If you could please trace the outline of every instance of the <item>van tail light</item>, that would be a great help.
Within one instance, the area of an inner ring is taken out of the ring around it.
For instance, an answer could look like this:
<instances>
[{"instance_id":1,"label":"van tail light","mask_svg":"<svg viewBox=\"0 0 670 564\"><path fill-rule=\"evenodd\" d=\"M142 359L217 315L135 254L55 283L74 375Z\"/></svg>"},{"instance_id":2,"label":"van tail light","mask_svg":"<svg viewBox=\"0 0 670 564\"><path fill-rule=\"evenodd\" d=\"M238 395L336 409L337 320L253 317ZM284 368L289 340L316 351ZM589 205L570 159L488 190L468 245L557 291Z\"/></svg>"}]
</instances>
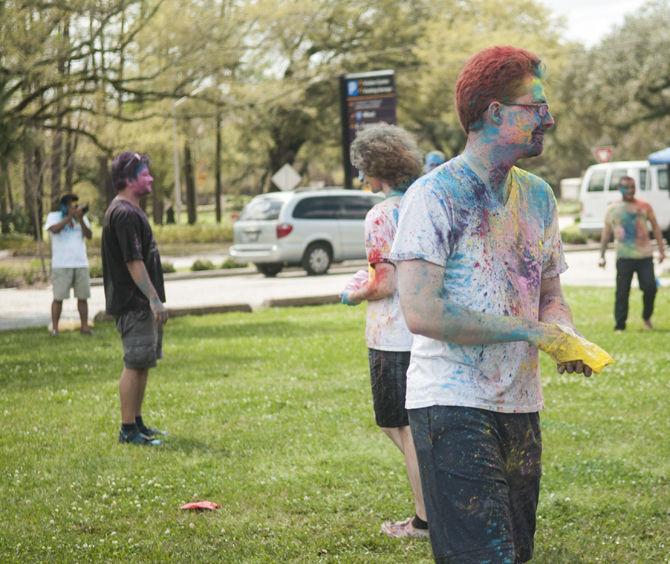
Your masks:
<instances>
[{"instance_id":1,"label":"van tail light","mask_svg":"<svg viewBox=\"0 0 670 564\"><path fill-rule=\"evenodd\" d=\"M290 224L286 223L282 223L276 226L276 235L278 239L281 238L288 236L292 231L294 227Z\"/></svg>"}]
</instances>

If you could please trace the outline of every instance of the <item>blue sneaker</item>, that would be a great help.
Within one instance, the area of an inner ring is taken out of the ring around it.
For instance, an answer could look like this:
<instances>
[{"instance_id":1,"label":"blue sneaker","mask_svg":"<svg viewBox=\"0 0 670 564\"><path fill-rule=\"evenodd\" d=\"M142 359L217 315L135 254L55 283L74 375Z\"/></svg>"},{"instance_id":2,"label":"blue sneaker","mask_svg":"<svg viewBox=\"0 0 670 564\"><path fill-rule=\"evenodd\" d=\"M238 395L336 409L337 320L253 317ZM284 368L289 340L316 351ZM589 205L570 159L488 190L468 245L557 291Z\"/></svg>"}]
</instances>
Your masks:
<instances>
[{"instance_id":1,"label":"blue sneaker","mask_svg":"<svg viewBox=\"0 0 670 564\"><path fill-rule=\"evenodd\" d=\"M119 443L126 444L132 444L146 446L159 446L162 444L160 440L152 438L144 434L139 431L135 431L127 433L122 430L119 434Z\"/></svg>"}]
</instances>

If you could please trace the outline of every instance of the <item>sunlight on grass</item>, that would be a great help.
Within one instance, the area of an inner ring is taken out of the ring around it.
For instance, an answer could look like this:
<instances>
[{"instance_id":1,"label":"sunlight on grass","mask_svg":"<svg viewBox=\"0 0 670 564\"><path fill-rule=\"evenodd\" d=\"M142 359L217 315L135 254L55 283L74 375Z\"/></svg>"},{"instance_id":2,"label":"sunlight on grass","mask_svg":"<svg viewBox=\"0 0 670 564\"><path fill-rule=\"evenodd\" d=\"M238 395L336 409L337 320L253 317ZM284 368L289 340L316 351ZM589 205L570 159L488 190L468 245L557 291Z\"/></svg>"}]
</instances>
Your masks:
<instances>
[{"instance_id":1,"label":"sunlight on grass","mask_svg":"<svg viewBox=\"0 0 670 564\"><path fill-rule=\"evenodd\" d=\"M0 560L5 561L85 561L89 560L259 562L338 560L349 562L431 562L429 543L388 540L378 532L381 521L411 515L411 499L400 455L374 425L363 331L365 309L328 306L174 319L166 327L165 360L151 375L144 417L148 422L171 432L164 446L153 450L116 444L118 417L117 381L121 366L120 344L112 324L99 324L94 338L85 342L78 334L64 334L58 339L45 338L39 329L0 334L0 416L4 432L0 440L3 501L0 511ZM612 290L570 288L566 292L581 331L616 356L618 364L592 379L554 373L548 357L542 360L546 408L543 414L544 470L534 562L661 562L668 557L670 522L670 437L669 372L670 293L663 288L657 301L657 332L642 333L637 295L632 300L630 330L618 336L612 332ZM179 512L180 503L205 498L222 504L219 512L202 514Z\"/></svg>"}]
</instances>

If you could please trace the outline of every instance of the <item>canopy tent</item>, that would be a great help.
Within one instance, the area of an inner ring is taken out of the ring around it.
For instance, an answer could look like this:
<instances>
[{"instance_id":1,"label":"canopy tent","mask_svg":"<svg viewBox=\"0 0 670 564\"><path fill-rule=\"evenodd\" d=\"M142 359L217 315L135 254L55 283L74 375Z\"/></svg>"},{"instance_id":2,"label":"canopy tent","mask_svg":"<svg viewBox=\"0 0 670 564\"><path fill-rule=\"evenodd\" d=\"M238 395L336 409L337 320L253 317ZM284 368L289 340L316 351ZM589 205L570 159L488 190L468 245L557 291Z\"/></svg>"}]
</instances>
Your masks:
<instances>
[{"instance_id":1,"label":"canopy tent","mask_svg":"<svg viewBox=\"0 0 670 564\"><path fill-rule=\"evenodd\" d=\"M648 156L649 163L653 165L653 164L660 165L665 164L670 166L670 147L666 148L653 153Z\"/></svg>"},{"instance_id":2,"label":"canopy tent","mask_svg":"<svg viewBox=\"0 0 670 564\"><path fill-rule=\"evenodd\" d=\"M653 153L648 156L648 160L651 165L666 165L667 169L665 183L665 190L667 190L670 182L670 147L666 148ZM668 242L670 245L670 231L668 234ZM659 173L659 185L661 182L660 171ZM670 196L670 191L668 191L668 195ZM664 189L662 185L660 189Z\"/></svg>"}]
</instances>

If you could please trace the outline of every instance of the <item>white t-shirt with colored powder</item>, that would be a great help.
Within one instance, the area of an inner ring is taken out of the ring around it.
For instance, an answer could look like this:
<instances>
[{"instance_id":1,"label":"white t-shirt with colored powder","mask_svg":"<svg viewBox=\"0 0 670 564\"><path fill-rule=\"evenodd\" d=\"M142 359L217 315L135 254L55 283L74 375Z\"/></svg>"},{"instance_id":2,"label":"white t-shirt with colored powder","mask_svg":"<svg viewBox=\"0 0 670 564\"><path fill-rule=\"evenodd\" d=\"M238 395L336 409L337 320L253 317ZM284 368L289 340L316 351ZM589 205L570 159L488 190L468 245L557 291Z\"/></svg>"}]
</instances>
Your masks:
<instances>
[{"instance_id":1,"label":"white t-shirt with colored powder","mask_svg":"<svg viewBox=\"0 0 670 564\"><path fill-rule=\"evenodd\" d=\"M387 351L407 351L411 349L413 337L406 325L400 307L397 289L393 295L383 299L369 301L367 305L366 340L368 348ZM372 268L379 263L390 262L390 254L397 226L401 196L395 195L387 198L370 209L366 216L365 223L365 244L368 262Z\"/></svg>"},{"instance_id":2,"label":"white t-shirt with colored powder","mask_svg":"<svg viewBox=\"0 0 670 564\"><path fill-rule=\"evenodd\" d=\"M537 321L539 314L540 287L542 280L560 275L566 269L559 229L555 197L549 185L538 177L515 167L509 173L509 199L504 205L467 165L461 157L456 157L417 181L403 198L398 229L391 255L394 262L419 259L444 267L444 294L448 303L491 315L512 316ZM501 412L536 412L543 407L537 348L524 341L483 345L467 346L415 335L407 382L406 408L417 408L439 405L472 407Z\"/></svg>"},{"instance_id":3,"label":"white t-shirt with colored powder","mask_svg":"<svg viewBox=\"0 0 670 564\"><path fill-rule=\"evenodd\" d=\"M78 221L73 220L73 225L68 224L58 233L49 232L51 240L52 256L52 268L80 268L89 266L86 250L85 240L81 226ZM60 211L48 213L44 228L48 230L52 226L60 222L64 216ZM90 229L90 222L85 215L83 220L86 226Z\"/></svg>"}]
</instances>

